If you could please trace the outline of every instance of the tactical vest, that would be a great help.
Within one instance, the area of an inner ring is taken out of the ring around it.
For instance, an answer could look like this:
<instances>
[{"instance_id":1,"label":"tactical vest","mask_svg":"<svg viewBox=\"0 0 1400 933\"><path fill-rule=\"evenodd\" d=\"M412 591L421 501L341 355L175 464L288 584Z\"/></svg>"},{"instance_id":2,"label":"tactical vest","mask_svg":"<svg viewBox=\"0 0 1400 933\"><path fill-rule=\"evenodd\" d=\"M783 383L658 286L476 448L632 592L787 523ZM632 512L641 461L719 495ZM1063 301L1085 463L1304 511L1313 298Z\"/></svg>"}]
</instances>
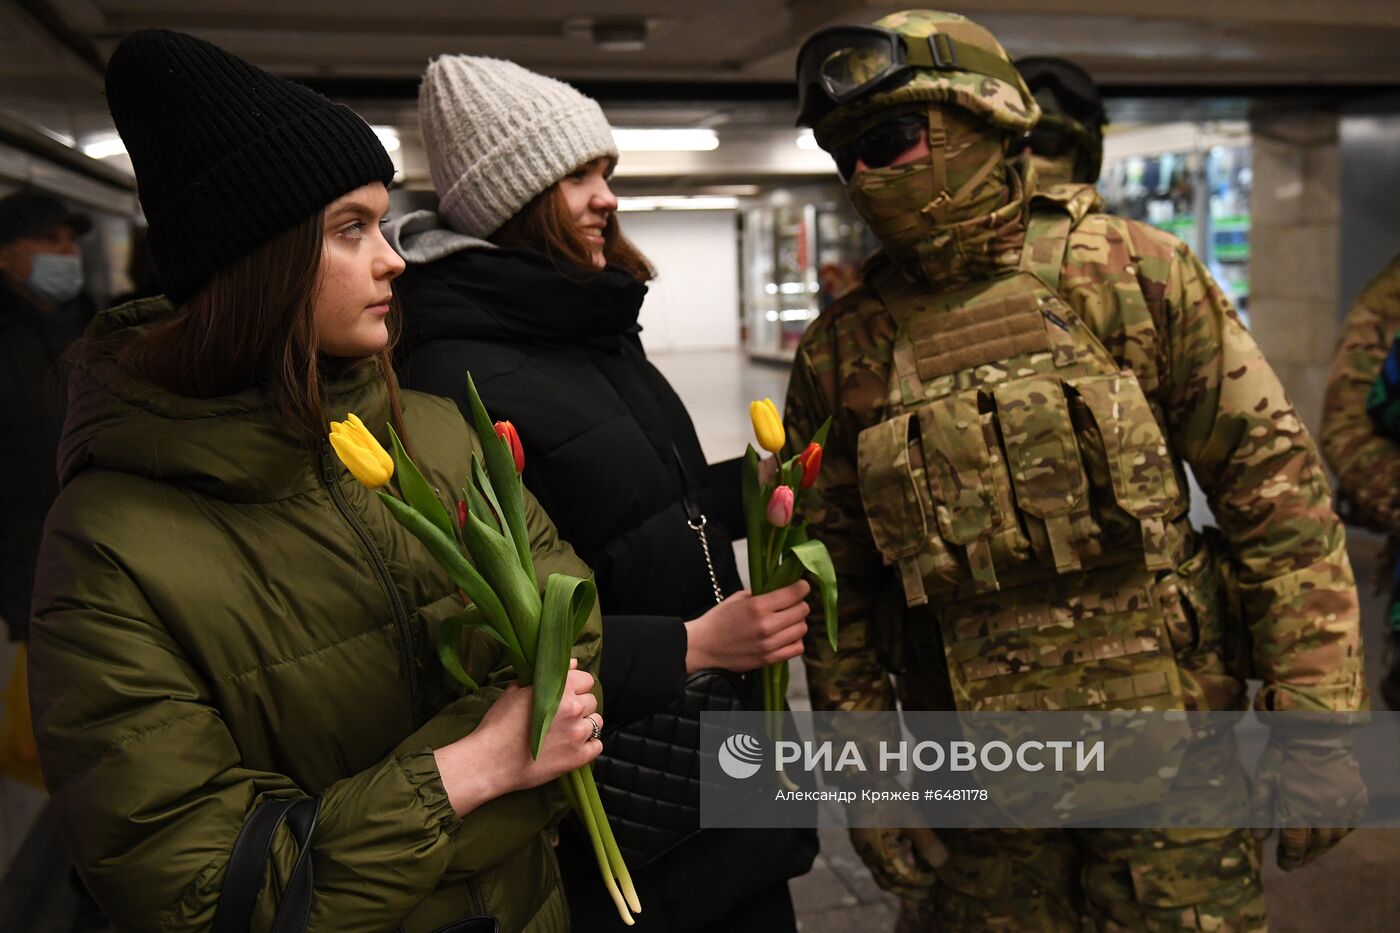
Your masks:
<instances>
[{"instance_id":1,"label":"tactical vest","mask_svg":"<svg viewBox=\"0 0 1400 933\"><path fill-rule=\"evenodd\" d=\"M1122 368L1059 293L1058 285L1074 218L1064 206L1036 199L1018 272L950 293L934 294L890 270L866 281L897 324L884 421L860 433L858 446L861 493L870 531L886 562L897 568L909 606L931 604L941 630L956 706L967 710L1182 709L1184 691L1161 607L1158 573L1176 568L1190 546L1187 488L1160 421L1132 370Z\"/></svg>"}]
</instances>

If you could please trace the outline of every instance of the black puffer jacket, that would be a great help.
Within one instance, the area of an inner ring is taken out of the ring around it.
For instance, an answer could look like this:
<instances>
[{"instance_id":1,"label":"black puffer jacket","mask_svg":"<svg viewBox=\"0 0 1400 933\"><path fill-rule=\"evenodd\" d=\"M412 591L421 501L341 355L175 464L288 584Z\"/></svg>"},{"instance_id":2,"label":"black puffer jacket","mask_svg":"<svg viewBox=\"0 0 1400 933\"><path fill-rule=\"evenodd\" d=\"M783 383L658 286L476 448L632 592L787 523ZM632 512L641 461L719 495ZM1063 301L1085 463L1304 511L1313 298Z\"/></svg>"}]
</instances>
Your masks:
<instances>
[{"instance_id":1,"label":"black puffer jacket","mask_svg":"<svg viewBox=\"0 0 1400 933\"><path fill-rule=\"evenodd\" d=\"M637 320L646 287L625 274L610 271L581 282L559 273L545 257L525 250L461 251L426 265L411 265L395 286L406 315L401 373L405 386L453 399L466 410L466 375L469 370L493 418L513 421L526 452L525 482L595 574L608 630L604 669L609 724L616 725L654 712L678 697L684 680L685 635L681 623L714 606L714 594L697 535L688 527L683 493L687 476L708 519L707 533L721 588L727 594L741 588L731 546L732 531L744 527L739 509L737 460L709 468L683 403L641 350ZM647 664L632 664L629 656L645 641Z\"/></svg>"},{"instance_id":2,"label":"black puffer jacket","mask_svg":"<svg viewBox=\"0 0 1400 933\"><path fill-rule=\"evenodd\" d=\"M566 276L540 253L521 249L465 249L425 264L411 264L394 286L406 313L400 370L404 385L466 403L465 378L470 370L492 418L512 420L526 451L525 482L596 575L602 605L606 646L601 675L609 727L659 712L679 697L685 684L683 620L695 618L716 603L700 544L687 522L686 491L708 518L707 533L720 587L726 595L741 588L730 539L743 530L737 460L709 466L682 401L642 351L638 313L647 288L621 271ZM816 848L813 833L705 831L636 874L643 902L651 906L636 918L644 930L792 929L786 880L809 869ZM559 855L577 930L612 929L617 916L596 881L591 855L566 833Z\"/></svg>"}]
</instances>

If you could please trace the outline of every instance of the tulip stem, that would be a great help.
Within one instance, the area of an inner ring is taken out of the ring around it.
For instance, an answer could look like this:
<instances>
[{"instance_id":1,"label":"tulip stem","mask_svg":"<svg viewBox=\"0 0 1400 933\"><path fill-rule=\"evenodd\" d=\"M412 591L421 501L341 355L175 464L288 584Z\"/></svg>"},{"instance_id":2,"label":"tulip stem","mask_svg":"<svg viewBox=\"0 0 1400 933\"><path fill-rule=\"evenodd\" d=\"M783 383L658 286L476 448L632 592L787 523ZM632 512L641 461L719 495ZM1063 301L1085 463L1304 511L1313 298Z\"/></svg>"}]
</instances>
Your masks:
<instances>
[{"instance_id":1,"label":"tulip stem","mask_svg":"<svg viewBox=\"0 0 1400 933\"><path fill-rule=\"evenodd\" d=\"M585 768L578 771L588 806L592 809L594 818L601 831L605 848L612 870L633 914L641 912L640 902L627 867L622 856L604 809L591 770Z\"/></svg>"},{"instance_id":2,"label":"tulip stem","mask_svg":"<svg viewBox=\"0 0 1400 933\"><path fill-rule=\"evenodd\" d=\"M773 549L778 529L770 524L765 528L764 539L762 547L763 559L762 563L763 573L761 581L754 581L755 593L767 592L767 581L772 575L774 562Z\"/></svg>"},{"instance_id":3,"label":"tulip stem","mask_svg":"<svg viewBox=\"0 0 1400 933\"><path fill-rule=\"evenodd\" d=\"M610 855L607 851L591 806L586 798L587 792L581 776L585 769L578 769L563 776L559 779L571 804L584 823L589 836L605 887L613 900L622 922L628 926L634 925L634 920L628 910L628 906L619 890L611 865Z\"/></svg>"},{"instance_id":4,"label":"tulip stem","mask_svg":"<svg viewBox=\"0 0 1400 933\"><path fill-rule=\"evenodd\" d=\"M790 525L776 529L775 539L774 554L772 563L768 569L770 578L777 569L777 563L781 560L784 549L786 545L786 540Z\"/></svg>"}]
</instances>

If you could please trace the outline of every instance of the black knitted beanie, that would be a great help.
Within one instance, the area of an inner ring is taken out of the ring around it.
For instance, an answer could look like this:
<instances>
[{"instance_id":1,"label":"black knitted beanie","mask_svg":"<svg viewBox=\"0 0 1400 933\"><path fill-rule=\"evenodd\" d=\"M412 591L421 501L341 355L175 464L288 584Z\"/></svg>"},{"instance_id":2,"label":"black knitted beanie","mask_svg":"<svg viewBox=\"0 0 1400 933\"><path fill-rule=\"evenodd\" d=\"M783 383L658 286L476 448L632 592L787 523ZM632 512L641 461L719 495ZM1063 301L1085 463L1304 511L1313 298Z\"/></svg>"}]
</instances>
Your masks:
<instances>
[{"instance_id":1,"label":"black knitted beanie","mask_svg":"<svg viewBox=\"0 0 1400 933\"><path fill-rule=\"evenodd\" d=\"M203 40L166 30L141 30L128 35L114 51L105 74L108 106L134 166L142 206L149 224L149 243L163 290L176 305L193 296L215 272L316 213L339 196L373 181L391 182L395 169L377 136L356 113L302 86L267 73Z\"/></svg>"}]
</instances>

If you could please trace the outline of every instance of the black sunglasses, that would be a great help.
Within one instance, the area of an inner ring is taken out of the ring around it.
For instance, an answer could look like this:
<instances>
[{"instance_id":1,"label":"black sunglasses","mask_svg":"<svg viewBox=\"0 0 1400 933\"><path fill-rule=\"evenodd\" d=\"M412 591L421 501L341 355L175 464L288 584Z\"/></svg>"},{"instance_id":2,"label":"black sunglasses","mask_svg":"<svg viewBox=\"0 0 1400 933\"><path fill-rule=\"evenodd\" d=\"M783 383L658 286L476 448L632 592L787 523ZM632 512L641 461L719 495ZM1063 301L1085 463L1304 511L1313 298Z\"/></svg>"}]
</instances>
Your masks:
<instances>
[{"instance_id":1,"label":"black sunglasses","mask_svg":"<svg viewBox=\"0 0 1400 933\"><path fill-rule=\"evenodd\" d=\"M850 144L836 148L831 152L842 180L850 180L859 161L870 168L882 168L890 166L895 160L926 138L928 123L926 116L912 114L895 118L873 126Z\"/></svg>"},{"instance_id":2,"label":"black sunglasses","mask_svg":"<svg viewBox=\"0 0 1400 933\"><path fill-rule=\"evenodd\" d=\"M1071 154L1079 144L1077 137L1068 131L1055 126L1036 125L1030 132L1014 141L1008 151L1008 156L1015 156L1026 150L1047 158L1060 158Z\"/></svg>"}]
</instances>

